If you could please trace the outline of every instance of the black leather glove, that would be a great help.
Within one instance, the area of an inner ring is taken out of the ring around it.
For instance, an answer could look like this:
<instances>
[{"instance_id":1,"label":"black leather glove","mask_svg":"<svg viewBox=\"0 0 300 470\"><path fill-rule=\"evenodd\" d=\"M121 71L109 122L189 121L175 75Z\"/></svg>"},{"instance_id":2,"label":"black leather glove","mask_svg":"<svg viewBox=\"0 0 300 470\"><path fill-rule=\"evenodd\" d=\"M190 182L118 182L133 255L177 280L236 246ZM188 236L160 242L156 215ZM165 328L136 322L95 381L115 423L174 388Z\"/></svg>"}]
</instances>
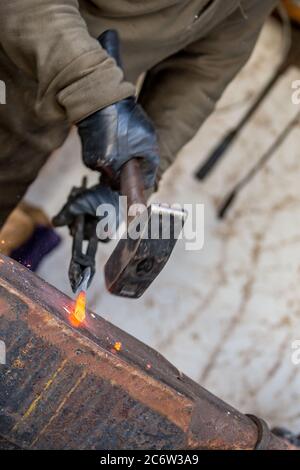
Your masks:
<instances>
[{"instance_id":1,"label":"black leather glove","mask_svg":"<svg viewBox=\"0 0 300 470\"><path fill-rule=\"evenodd\" d=\"M139 158L144 181L145 189L152 188L155 184L156 174L159 164L159 155L158 144L154 127L151 121L142 108L136 101L135 97L129 97L98 111L77 124L83 150L83 160L86 166L105 175L113 186L118 189L120 168L132 158ZM108 30L99 37L99 42L116 61L121 68L121 62L119 50L119 39L116 31Z\"/></svg>"},{"instance_id":2,"label":"black leather glove","mask_svg":"<svg viewBox=\"0 0 300 470\"><path fill-rule=\"evenodd\" d=\"M152 124L140 105L137 104L135 98L131 97L123 100L115 104L109 106L97 112L78 123L78 129L82 144L82 150L83 160L86 166L102 173L112 182L118 187L120 168L129 160L136 157L140 157L141 170L144 178L145 189L153 187L155 183L157 169L159 164L158 147L155 131Z\"/></svg>"},{"instance_id":3,"label":"black leather glove","mask_svg":"<svg viewBox=\"0 0 300 470\"><path fill-rule=\"evenodd\" d=\"M84 215L86 220L84 238L88 240L94 233L95 229L95 221L100 221L102 217L97 216L96 212L98 207L103 204L110 204L114 209L114 214L110 213L109 216L112 217L116 214L116 219L112 218L111 221L116 221L115 225L117 230L119 223L119 193L114 191L109 186L99 184L82 191L78 194L70 197L59 213L53 218L53 224L58 227L63 226L69 226L70 229L78 215ZM99 240L103 242L109 241L113 233L97 233Z\"/></svg>"}]
</instances>

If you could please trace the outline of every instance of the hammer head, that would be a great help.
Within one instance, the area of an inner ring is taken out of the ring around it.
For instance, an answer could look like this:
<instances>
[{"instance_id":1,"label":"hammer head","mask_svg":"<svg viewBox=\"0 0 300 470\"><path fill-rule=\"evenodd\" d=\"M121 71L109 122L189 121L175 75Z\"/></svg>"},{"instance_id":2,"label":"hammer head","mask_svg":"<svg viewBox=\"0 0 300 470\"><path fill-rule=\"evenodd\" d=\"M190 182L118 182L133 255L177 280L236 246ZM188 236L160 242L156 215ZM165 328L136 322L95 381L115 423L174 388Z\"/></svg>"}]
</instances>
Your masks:
<instances>
[{"instance_id":1,"label":"hammer head","mask_svg":"<svg viewBox=\"0 0 300 470\"><path fill-rule=\"evenodd\" d=\"M152 204L140 216L135 218L130 224L127 232L123 238L118 242L117 246L107 262L105 266L105 279L107 288L111 293L121 297L134 298L140 298L146 290L158 275L166 264L173 250L178 239L186 219L186 213L180 209L174 209L166 205Z\"/></svg>"}]
</instances>

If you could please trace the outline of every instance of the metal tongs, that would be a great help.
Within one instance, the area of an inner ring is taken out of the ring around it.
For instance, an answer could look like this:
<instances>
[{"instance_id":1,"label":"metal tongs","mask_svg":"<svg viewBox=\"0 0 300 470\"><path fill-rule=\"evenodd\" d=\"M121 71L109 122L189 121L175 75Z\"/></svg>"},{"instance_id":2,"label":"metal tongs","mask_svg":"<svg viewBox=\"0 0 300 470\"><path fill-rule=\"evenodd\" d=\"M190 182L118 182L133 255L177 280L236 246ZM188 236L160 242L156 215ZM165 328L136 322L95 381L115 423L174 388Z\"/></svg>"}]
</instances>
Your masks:
<instances>
[{"instance_id":1,"label":"metal tongs","mask_svg":"<svg viewBox=\"0 0 300 470\"><path fill-rule=\"evenodd\" d=\"M82 214L77 216L75 220L70 228L70 232L73 238L71 263L69 267L69 278L72 290L75 293L88 289L95 273L95 260L98 244L98 240L96 232L97 220L87 215ZM69 198L73 198L77 196L87 188L87 178L84 177L80 188L74 187L71 192ZM87 246L84 250L84 242L87 242Z\"/></svg>"}]
</instances>

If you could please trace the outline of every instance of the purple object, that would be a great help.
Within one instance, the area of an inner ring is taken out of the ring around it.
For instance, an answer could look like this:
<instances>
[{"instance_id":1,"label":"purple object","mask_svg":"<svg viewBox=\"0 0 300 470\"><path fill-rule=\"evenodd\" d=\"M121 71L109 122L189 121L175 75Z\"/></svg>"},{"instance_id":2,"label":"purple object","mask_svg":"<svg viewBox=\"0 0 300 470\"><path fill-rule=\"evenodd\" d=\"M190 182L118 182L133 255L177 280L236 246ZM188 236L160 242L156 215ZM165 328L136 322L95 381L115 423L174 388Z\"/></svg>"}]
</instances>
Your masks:
<instances>
[{"instance_id":1,"label":"purple object","mask_svg":"<svg viewBox=\"0 0 300 470\"><path fill-rule=\"evenodd\" d=\"M23 245L17 249L12 252L11 257L32 271L35 272L43 258L55 249L59 245L61 241L61 237L50 227L41 226L37 226L33 234L29 240Z\"/></svg>"}]
</instances>

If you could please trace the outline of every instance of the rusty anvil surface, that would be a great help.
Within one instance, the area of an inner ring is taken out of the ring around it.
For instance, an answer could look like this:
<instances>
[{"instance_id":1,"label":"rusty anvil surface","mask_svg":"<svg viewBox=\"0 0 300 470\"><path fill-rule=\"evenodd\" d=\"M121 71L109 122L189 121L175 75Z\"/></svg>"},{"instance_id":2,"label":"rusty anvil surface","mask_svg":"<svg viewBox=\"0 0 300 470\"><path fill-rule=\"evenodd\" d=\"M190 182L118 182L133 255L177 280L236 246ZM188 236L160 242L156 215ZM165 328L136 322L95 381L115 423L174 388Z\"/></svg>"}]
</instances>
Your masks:
<instances>
[{"instance_id":1,"label":"rusty anvil surface","mask_svg":"<svg viewBox=\"0 0 300 470\"><path fill-rule=\"evenodd\" d=\"M0 255L0 339L5 341L7 350L7 365L0 365L0 441L9 441L10 445L26 449L217 449L253 449L257 441L257 427L250 419L224 403L182 374L158 353L103 319L88 312L85 324L81 329L76 329L70 325L67 312L73 301L14 261ZM268 448L286 449L289 445L272 435ZM115 342L122 342L122 350L117 352L113 349Z\"/></svg>"}]
</instances>

